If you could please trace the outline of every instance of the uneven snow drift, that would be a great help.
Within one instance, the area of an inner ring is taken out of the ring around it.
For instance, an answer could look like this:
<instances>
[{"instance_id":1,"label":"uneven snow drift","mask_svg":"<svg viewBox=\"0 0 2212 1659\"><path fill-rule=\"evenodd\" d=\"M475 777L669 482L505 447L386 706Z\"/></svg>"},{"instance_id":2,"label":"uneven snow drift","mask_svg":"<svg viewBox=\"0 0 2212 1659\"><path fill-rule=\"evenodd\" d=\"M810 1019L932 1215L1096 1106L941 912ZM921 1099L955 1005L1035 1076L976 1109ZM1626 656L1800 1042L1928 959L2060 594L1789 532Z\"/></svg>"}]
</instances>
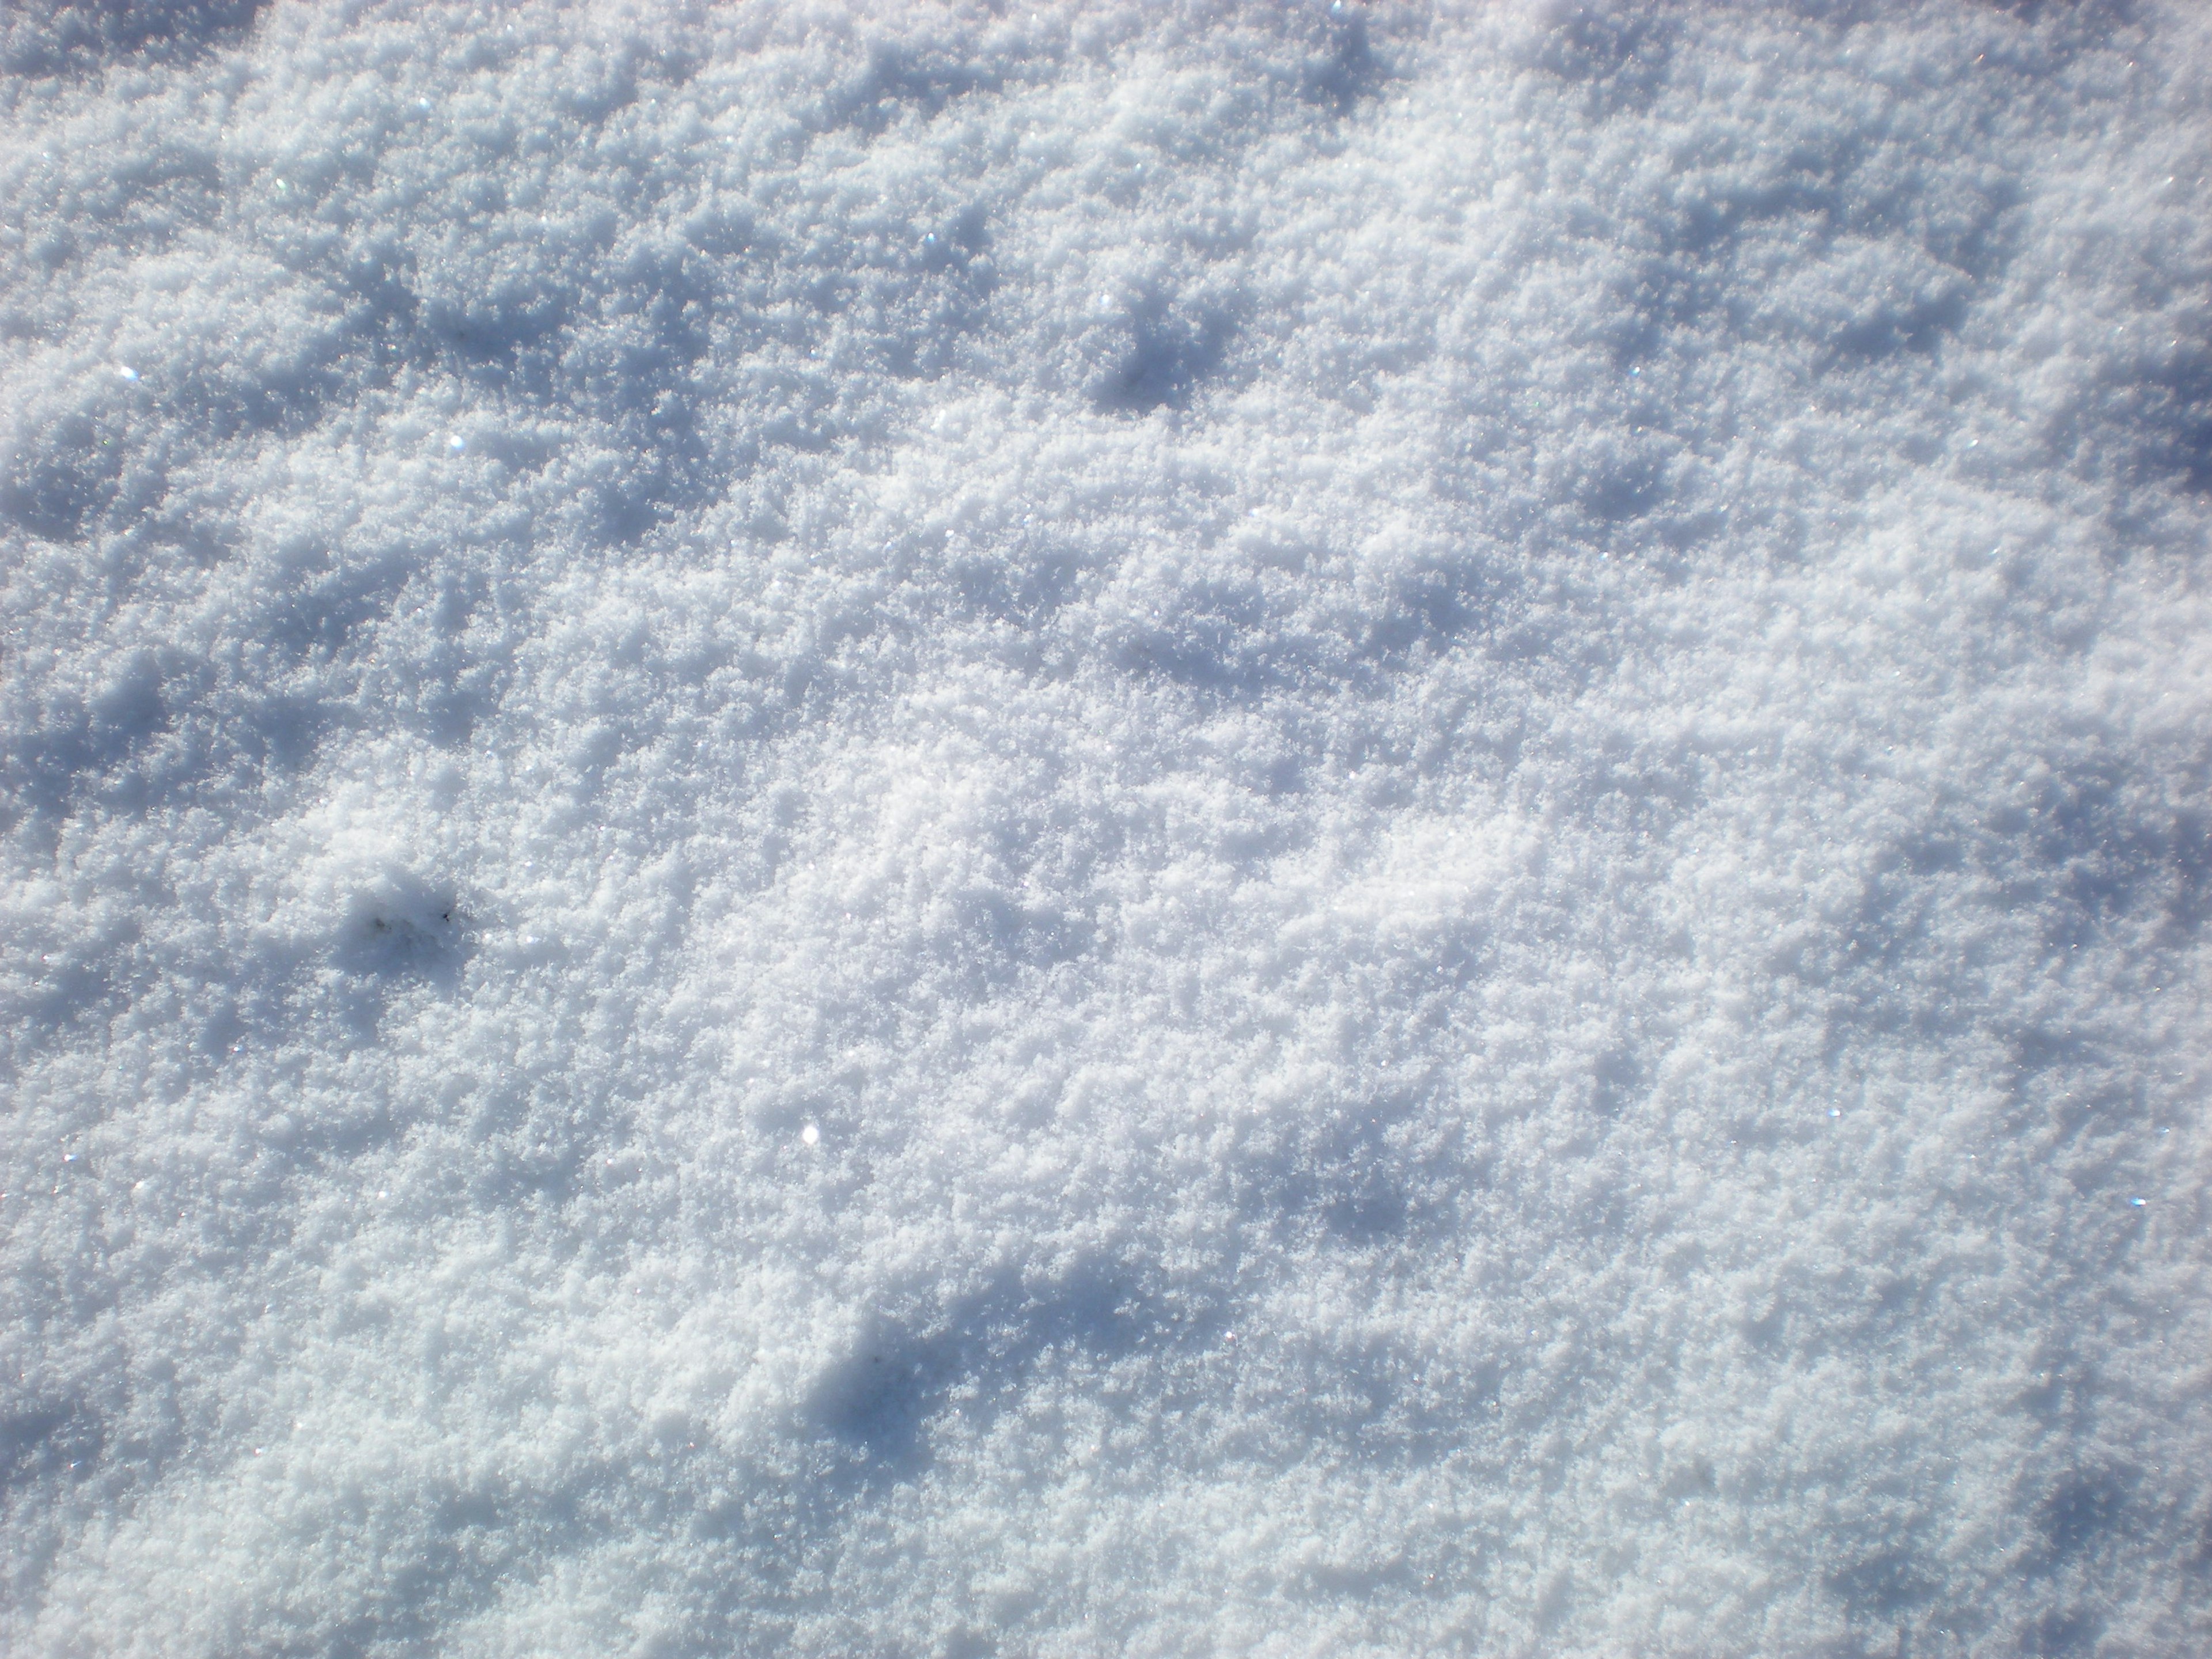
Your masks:
<instances>
[{"instance_id":1,"label":"uneven snow drift","mask_svg":"<svg viewBox=\"0 0 2212 1659\"><path fill-rule=\"evenodd\" d=\"M1296 5L644 9L228 3L16 8L0 21L0 1650L31 1655L2196 1654L2212 1649L2212 18L2192 2Z\"/></svg>"}]
</instances>

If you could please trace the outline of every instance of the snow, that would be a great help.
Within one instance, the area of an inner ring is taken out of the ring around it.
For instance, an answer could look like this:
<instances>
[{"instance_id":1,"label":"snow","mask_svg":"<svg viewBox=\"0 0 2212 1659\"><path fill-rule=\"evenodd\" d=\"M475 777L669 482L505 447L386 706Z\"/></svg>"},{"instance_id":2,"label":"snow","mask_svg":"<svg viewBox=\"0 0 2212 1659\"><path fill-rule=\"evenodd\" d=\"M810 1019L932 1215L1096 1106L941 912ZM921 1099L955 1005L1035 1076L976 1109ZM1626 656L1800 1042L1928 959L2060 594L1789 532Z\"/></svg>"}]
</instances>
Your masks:
<instances>
[{"instance_id":1,"label":"snow","mask_svg":"<svg viewBox=\"0 0 2212 1659\"><path fill-rule=\"evenodd\" d=\"M2212 20L2181 1L1245 6L33 7L0 20L0 1649L15 1655L2198 1653L2212 1644L2211 1133L2212 659L2204 564L2212 508Z\"/></svg>"}]
</instances>

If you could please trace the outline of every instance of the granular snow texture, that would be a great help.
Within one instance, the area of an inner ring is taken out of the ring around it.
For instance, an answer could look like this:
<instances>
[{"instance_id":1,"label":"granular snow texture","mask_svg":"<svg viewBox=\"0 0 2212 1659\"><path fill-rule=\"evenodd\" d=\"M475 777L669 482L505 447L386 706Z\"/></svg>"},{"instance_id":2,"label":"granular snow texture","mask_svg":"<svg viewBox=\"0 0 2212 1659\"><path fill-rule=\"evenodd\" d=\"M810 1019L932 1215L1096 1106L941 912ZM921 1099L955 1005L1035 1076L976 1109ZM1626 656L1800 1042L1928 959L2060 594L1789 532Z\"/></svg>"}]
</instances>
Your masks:
<instances>
[{"instance_id":1,"label":"granular snow texture","mask_svg":"<svg viewBox=\"0 0 2212 1659\"><path fill-rule=\"evenodd\" d=\"M2212 16L2191 0L899 7L87 3L0 19L0 1650L58 1656L2151 1655L2212 1652Z\"/></svg>"}]
</instances>

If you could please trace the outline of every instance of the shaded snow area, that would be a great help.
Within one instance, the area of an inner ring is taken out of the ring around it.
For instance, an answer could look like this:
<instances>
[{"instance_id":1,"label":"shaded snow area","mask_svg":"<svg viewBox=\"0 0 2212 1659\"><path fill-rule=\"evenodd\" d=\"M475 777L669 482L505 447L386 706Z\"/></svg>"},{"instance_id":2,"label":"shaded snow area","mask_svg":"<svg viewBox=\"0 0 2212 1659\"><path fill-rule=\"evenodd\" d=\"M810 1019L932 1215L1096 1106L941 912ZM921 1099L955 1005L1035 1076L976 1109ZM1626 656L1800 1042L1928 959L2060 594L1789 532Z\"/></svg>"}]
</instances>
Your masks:
<instances>
[{"instance_id":1,"label":"shaded snow area","mask_svg":"<svg viewBox=\"0 0 2212 1659\"><path fill-rule=\"evenodd\" d=\"M117 3L0 20L0 1650L27 1659L258 1656L2141 1655L2212 1651L2212 13L2189 0L1239 5L482 9Z\"/></svg>"}]
</instances>

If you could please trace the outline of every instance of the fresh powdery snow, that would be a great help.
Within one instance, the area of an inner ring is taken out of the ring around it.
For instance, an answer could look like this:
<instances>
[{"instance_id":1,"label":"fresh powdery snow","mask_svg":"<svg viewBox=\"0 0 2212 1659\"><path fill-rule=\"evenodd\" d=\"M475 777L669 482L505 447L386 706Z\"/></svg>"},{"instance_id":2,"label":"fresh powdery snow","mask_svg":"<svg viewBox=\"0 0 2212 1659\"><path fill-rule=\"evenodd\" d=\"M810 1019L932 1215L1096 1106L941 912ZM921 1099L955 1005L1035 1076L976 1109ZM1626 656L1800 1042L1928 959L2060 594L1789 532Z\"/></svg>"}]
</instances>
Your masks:
<instances>
[{"instance_id":1,"label":"fresh powdery snow","mask_svg":"<svg viewBox=\"0 0 2212 1659\"><path fill-rule=\"evenodd\" d=\"M19 0L0 27L0 1652L26 1659L621 1656L2204 1655L2212 1630L2212 8L2188 0L1705 0L546 6Z\"/></svg>"}]
</instances>

